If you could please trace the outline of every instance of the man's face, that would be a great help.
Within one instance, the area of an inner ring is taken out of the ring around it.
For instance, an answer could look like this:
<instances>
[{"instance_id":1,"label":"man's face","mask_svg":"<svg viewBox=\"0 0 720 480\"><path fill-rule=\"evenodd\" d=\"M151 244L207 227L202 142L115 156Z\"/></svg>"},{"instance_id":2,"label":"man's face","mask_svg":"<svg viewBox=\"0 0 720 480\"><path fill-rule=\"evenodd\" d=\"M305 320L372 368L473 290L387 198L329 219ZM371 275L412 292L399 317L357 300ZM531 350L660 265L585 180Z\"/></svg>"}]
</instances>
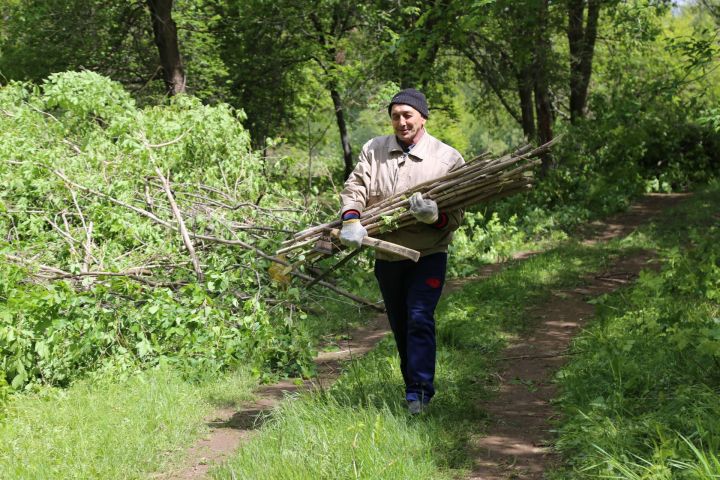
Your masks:
<instances>
[{"instance_id":1,"label":"man's face","mask_svg":"<svg viewBox=\"0 0 720 480\"><path fill-rule=\"evenodd\" d=\"M401 141L407 145L415 144L417 138L419 141L419 134L421 133L426 121L419 112L409 105L401 104L393 104L391 111L391 119L393 128L396 135Z\"/></svg>"}]
</instances>

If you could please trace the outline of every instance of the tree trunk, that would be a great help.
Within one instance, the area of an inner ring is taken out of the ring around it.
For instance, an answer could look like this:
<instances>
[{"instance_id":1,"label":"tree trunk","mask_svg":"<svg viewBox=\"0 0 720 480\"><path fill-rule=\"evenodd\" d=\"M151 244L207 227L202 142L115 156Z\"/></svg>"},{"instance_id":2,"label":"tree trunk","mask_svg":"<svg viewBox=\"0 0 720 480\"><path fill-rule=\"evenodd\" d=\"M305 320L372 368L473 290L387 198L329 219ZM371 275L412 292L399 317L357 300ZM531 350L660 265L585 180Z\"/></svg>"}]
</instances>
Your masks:
<instances>
[{"instance_id":1,"label":"tree trunk","mask_svg":"<svg viewBox=\"0 0 720 480\"><path fill-rule=\"evenodd\" d=\"M330 92L335 110L337 124L338 126L343 151L344 163L344 178L347 179L353 171L354 166L350 141L345 120L341 97L337 89L332 88Z\"/></svg>"},{"instance_id":2,"label":"tree trunk","mask_svg":"<svg viewBox=\"0 0 720 480\"><path fill-rule=\"evenodd\" d=\"M529 141L534 140L536 135L535 120L533 105L533 82L531 67L523 66L517 76L518 88L518 94L520 103L521 115L521 124L525 138Z\"/></svg>"},{"instance_id":3,"label":"tree trunk","mask_svg":"<svg viewBox=\"0 0 720 480\"><path fill-rule=\"evenodd\" d=\"M540 5L537 33L535 45L534 60L535 80L534 85L535 105L537 120L537 133L540 144L548 143L553 137L552 127L553 119L547 74L547 55L551 47L547 32L548 20L548 0L541 0ZM542 174L546 175L553 166L553 160L549 152L542 156Z\"/></svg>"},{"instance_id":4,"label":"tree trunk","mask_svg":"<svg viewBox=\"0 0 720 480\"><path fill-rule=\"evenodd\" d=\"M166 89L167 95L174 95L185 92L186 86L186 80L182 63L178 44L176 24L172 19L172 12L173 0L147 0L151 13L151 17L155 42L158 48Z\"/></svg>"},{"instance_id":5,"label":"tree trunk","mask_svg":"<svg viewBox=\"0 0 720 480\"><path fill-rule=\"evenodd\" d=\"M592 70L592 64L597 36L597 28L600 10L600 0L568 0L568 28L567 33L570 55L570 107L571 123L585 116L587 97ZM585 7L587 2L587 19L584 25Z\"/></svg>"}]
</instances>

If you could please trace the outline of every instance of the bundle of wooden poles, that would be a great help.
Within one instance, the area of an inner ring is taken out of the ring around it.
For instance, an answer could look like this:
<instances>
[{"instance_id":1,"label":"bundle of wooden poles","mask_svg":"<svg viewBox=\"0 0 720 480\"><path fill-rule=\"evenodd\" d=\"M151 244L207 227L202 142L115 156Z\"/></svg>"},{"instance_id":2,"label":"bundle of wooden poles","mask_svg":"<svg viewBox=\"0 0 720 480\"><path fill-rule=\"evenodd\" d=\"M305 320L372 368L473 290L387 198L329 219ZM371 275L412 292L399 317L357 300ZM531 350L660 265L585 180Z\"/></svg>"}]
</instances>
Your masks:
<instances>
[{"instance_id":1,"label":"bundle of wooden poles","mask_svg":"<svg viewBox=\"0 0 720 480\"><path fill-rule=\"evenodd\" d=\"M369 237L408 226L417 222L408 209L408 199L416 192L420 192L424 198L434 200L437 204L440 211L449 211L466 208L474 205L499 199L531 188L534 176L532 170L541 162L540 157L549 150L553 141L536 148L526 144L513 152L499 157L493 158L486 154L475 158L444 176L415 186L402 192L397 193L366 209L362 214L361 223L366 229ZM341 224L340 219L325 224L314 226L297 233L290 239L284 242L277 254L285 254L291 251L303 252L310 260L318 258L322 253L307 251L313 249L316 243L329 235L337 236L337 229Z\"/></svg>"}]
</instances>

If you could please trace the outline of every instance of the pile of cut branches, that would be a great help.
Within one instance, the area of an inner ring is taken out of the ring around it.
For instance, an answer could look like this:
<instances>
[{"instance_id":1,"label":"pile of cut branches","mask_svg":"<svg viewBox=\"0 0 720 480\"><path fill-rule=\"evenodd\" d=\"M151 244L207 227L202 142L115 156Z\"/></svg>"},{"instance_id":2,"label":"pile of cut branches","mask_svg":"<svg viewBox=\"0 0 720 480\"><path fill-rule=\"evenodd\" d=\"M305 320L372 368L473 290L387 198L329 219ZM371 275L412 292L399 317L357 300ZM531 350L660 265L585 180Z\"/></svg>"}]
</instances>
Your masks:
<instances>
[{"instance_id":1,"label":"pile of cut branches","mask_svg":"<svg viewBox=\"0 0 720 480\"><path fill-rule=\"evenodd\" d=\"M313 343L302 320L324 295L309 294L290 284L293 276L309 282L313 278L270 253L285 236L308 225L310 214L321 210L320 201L308 199L309 209L292 203L296 191L273 181L272 171L251 149L250 137L240 122L242 115L225 104L205 105L192 96L178 96L162 106L138 107L121 85L88 71L56 73L39 88L17 83L0 86L0 387L21 390L32 384L65 385L92 371L109 372L167 362L192 375L205 375L242 364L262 375L308 375L312 370ZM339 295L374 304L328 282L315 282Z\"/></svg>"},{"instance_id":2,"label":"pile of cut branches","mask_svg":"<svg viewBox=\"0 0 720 480\"><path fill-rule=\"evenodd\" d=\"M449 211L466 208L481 203L492 201L531 189L534 178L532 169L541 163L540 157L548 151L554 142L549 142L537 148L527 145L523 146L508 154L493 158L486 154L475 158L444 176L418 185L389 197L365 210L360 222L367 230L369 237L404 228L417 222L408 209L408 200L415 192L420 192L424 198L434 200L441 211ZM341 224L340 219L306 229L295 234L292 239L285 241L277 254L283 254L294 251L296 255L302 254L307 259L315 259L323 254L309 251L319 240Z\"/></svg>"}]
</instances>

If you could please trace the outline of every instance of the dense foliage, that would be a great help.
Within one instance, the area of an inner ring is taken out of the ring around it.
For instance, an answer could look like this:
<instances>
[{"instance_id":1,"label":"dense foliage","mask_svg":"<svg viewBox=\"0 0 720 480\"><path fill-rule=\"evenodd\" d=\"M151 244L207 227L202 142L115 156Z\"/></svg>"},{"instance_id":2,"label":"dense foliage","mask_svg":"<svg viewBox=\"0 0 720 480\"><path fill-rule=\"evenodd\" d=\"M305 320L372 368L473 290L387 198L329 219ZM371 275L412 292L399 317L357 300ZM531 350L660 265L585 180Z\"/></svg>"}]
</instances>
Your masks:
<instances>
[{"instance_id":1,"label":"dense foliage","mask_svg":"<svg viewBox=\"0 0 720 480\"><path fill-rule=\"evenodd\" d=\"M163 222L175 224L155 169L171 173L178 205L188 212L187 229L248 242L265 249L273 241L252 227L277 228L294 224L263 204L291 207L279 185L271 188L261 161L250 152L248 135L241 125L242 114L224 105L204 106L192 97L178 97L168 106L139 109L120 85L90 72L54 74L40 88L16 83L0 89L0 180L0 228L3 232L0 292L2 375L15 390L34 382L65 384L86 370L115 365L151 364L164 361L210 371L236 364L254 364L258 372L282 371L295 374L307 370L310 349L294 322L296 289L277 290L267 272L269 265L249 249L202 242L195 247L202 253L203 281L198 282L178 232L131 209L153 212ZM250 230L222 231L234 221ZM232 202L224 216L217 213L221 202ZM265 301L269 296L281 303L273 307ZM207 192L202 200L191 201L201 192Z\"/></svg>"}]
</instances>

